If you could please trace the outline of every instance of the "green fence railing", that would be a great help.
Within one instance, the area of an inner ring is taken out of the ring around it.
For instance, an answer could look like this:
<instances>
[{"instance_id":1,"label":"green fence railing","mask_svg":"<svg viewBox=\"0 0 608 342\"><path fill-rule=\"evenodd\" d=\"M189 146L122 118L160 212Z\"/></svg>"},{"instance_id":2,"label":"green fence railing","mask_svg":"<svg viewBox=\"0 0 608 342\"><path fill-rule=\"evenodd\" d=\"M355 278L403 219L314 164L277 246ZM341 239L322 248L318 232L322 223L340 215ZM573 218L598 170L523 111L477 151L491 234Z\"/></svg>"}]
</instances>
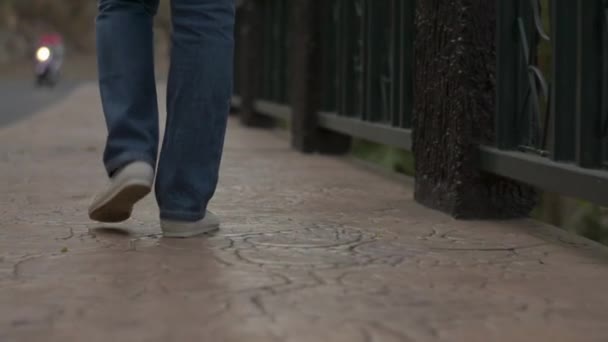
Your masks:
<instances>
[{"instance_id":1,"label":"green fence railing","mask_svg":"<svg viewBox=\"0 0 608 342\"><path fill-rule=\"evenodd\" d=\"M564 0L542 1L519 0L515 1L499 1L498 16L498 44L496 140L496 148L482 147L482 166L485 170L554 191L585 198L608 205L608 195L601 187L608 178L604 170L607 152L606 144L608 117L607 69L608 65L607 23L608 11L604 0ZM540 47L541 43L549 45L550 49L544 52ZM541 57L550 53L551 59ZM541 62L549 63L543 69Z\"/></svg>"},{"instance_id":2,"label":"green fence railing","mask_svg":"<svg viewBox=\"0 0 608 342\"><path fill-rule=\"evenodd\" d=\"M412 92L413 26L413 2L398 0L330 0L322 3L323 10L321 38L322 70L324 88L322 94L322 110L319 114L319 126L343 133L407 149L411 148Z\"/></svg>"},{"instance_id":3,"label":"green fence railing","mask_svg":"<svg viewBox=\"0 0 608 342\"><path fill-rule=\"evenodd\" d=\"M456 153L475 153L475 169L464 173L475 174L482 170L475 183L485 182L484 173L500 176L547 190L587 199L608 206L608 140L608 4L603 0L479 0L460 5L461 0L438 3L435 9L414 0L248 0L238 12L237 69L235 104L239 104L246 117L262 115L295 121L291 132L300 136L315 136L319 140L333 134L337 137L353 137L411 150L416 139L432 126L423 123L431 113L421 113L426 107L415 101L456 102L452 99L428 96L433 93L450 95L440 87L450 87L455 80L467 89L480 79L489 84L483 95L491 98L496 110L488 115L493 123L491 139L465 125L461 134L469 134ZM425 80L425 70L414 69L448 65L471 74L486 72L470 67L488 51L496 53L496 63L488 68L490 75L475 75L469 81L452 71L442 79ZM427 145L413 153L424 150L426 160L434 153L459 168L463 158L451 156L446 150L452 148L440 139L430 143L422 139L416 143ZM496 36L494 45L478 46L484 25L474 26L489 21L496 22L491 28ZM440 23L452 11L460 11L458 19L448 18L461 26L450 27L429 23L429 18ZM437 56L422 55L433 60L428 63L417 63L415 55L420 51L439 51ZM463 99L458 107L465 120L477 120L466 114L469 99ZM422 30L425 37L435 37L435 42L419 42L416 37ZM451 118L446 117L446 134L455 134L448 126ZM469 150L471 136L477 148ZM469 36L459 37L459 30L465 30ZM492 8L495 13L474 13ZM454 109L446 105L444 116ZM447 182L460 182L445 175ZM300 150L315 150L295 145ZM430 86L423 82L439 82ZM459 189L457 184L446 188ZM420 93L431 88L431 93Z\"/></svg>"},{"instance_id":4,"label":"green fence railing","mask_svg":"<svg viewBox=\"0 0 608 342\"><path fill-rule=\"evenodd\" d=\"M322 88L318 117L319 126L342 133L407 149L411 148L412 92L411 80L413 29L413 1L389 0L328 0L319 2L320 67L321 79L318 86ZM289 68L288 54L291 38L289 23L289 0L259 0L257 13L262 19L257 28L261 31L260 58L260 81L257 87L253 107L256 112L277 118L288 119L290 112L287 99Z\"/></svg>"}]
</instances>

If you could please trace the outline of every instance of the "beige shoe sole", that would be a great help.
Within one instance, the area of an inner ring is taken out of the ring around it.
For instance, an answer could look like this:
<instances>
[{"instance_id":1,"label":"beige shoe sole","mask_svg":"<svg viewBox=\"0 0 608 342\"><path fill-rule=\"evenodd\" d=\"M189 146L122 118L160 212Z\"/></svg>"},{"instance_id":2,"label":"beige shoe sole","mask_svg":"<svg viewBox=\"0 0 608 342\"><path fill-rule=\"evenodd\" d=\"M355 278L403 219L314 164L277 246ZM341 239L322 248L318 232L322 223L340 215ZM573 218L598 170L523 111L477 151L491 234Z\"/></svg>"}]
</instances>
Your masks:
<instances>
[{"instance_id":1,"label":"beige shoe sole","mask_svg":"<svg viewBox=\"0 0 608 342\"><path fill-rule=\"evenodd\" d=\"M163 236L167 238L186 238L195 237L200 235L209 234L219 230L219 225L212 227L207 227L198 229L194 229L186 231L173 231L165 229L163 231Z\"/></svg>"},{"instance_id":2,"label":"beige shoe sole","mask_svg":"<svg viewBox=\"0 0 608 342\"><path fill-rule=\"evenodd\" d=\"M161 220L161 227L163 232L163 236L167 238L187 238L210 233L217 231L220 227L220 219L211 212L207 212L205 218L199 221L193 222L182 222L165 220Z\"/></svg>"},{"instance_id":3,"label":"beige shoe sole","mask_svg":"<svg viewBox=\"0 0 608 342\"><path fill-rule=\"evenodd\" d=\"M134 204L141 200L151 192L151 187L148 182L135 179L126 180L122 183L114 186L112 190L93 204L89 211L89 216L92 220L109 223L115 223L124 221L130 218Z\"/></svg>"}]
</instances>

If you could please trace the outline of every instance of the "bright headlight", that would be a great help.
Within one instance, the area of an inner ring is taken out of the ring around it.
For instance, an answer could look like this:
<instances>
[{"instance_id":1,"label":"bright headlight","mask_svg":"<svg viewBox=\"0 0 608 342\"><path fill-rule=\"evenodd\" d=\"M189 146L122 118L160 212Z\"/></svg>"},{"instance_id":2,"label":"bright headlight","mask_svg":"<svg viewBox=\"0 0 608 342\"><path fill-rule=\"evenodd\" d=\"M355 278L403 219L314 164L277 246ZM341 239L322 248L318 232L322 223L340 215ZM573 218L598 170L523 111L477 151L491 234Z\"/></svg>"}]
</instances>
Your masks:
<instances>
[{"instance_id":1,"label":"bright headlight","mask_svg":"<svg viewBox=\"0 0 608 342\"><path fill-rule=\"evenodd\" d=\"M37 51L36 53L36 57L38 61L43 62L47 61L50 57L51 53L49 48L47 47L40 47Z\"/></svg>"}]
</instances>

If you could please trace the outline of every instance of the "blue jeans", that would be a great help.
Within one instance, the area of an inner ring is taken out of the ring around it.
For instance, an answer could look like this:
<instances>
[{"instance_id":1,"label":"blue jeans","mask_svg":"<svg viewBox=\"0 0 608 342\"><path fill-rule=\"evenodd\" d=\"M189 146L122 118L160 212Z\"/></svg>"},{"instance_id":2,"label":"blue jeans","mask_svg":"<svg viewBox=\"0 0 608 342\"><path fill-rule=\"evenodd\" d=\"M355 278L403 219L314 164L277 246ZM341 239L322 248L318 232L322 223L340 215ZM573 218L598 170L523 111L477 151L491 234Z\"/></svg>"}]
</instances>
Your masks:
<instances>
[{"instance_id":1,"label":"blue jeans","mask_svg":"<svg viewBox=\"0 0 608 342\"><path fill-rule=\"evenodd\" d=\"M108 135L104 156L106 170L110 176L125 165L135 161L144 161L157 168L155 190L162 220L195 221L205 218L206 208L216 189L232 90L234 39L234 0L172 0L171 9L173 22L170 71L167 87L167 123L161 152L157 162L159 138L159 121L154 69L153 20L160 0L98 0L99 12L96 23L99 79L102 103L107 125Z\"/></svg>"}]
</instances>

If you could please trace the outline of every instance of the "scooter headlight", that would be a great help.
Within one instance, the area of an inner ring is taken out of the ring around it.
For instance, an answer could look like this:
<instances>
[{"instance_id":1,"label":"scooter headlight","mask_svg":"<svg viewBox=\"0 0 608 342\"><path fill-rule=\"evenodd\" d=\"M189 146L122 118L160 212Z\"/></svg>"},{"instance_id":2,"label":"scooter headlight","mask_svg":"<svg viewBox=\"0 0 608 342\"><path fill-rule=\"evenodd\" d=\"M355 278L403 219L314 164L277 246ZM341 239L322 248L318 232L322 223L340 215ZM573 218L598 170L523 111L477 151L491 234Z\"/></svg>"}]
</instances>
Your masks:
<instances>
[{"instance_id":1,"label":"scooter headlight","mask_svg":"<svg viewBox=\"0 0 608 342\"><path fill-rule=\"evenodd\" d=\"M49 48L47 47L40 47L37 51L36 53L36 57L38 61L43 62L47 61L50 57L51 53Z\"/></svg>"}]
</instances>

